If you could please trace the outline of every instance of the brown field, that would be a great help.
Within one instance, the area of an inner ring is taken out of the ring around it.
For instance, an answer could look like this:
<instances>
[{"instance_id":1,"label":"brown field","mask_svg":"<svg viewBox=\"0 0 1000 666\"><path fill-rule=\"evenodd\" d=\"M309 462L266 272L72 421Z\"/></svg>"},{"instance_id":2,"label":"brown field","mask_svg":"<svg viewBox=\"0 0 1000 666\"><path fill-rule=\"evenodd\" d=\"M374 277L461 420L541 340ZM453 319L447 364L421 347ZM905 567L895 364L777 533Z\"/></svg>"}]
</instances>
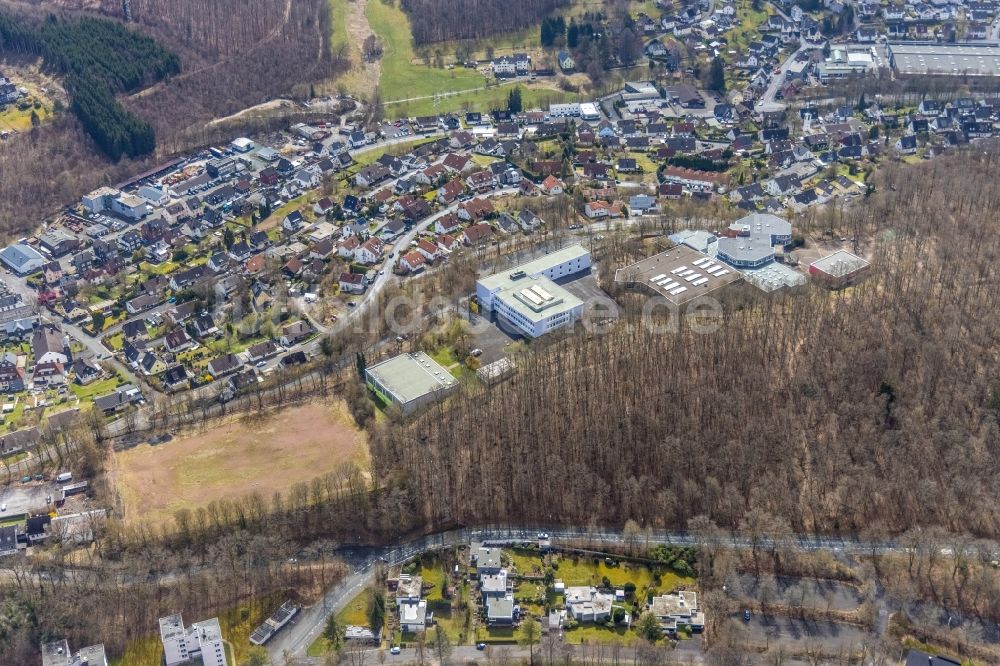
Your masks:
<instances>
[{"instance_id":1,"label":"brown field","mask_svg":"<svg viewBox=\"0 0 1000 666\"><path fill-rule=\"evenodd\" d=\"M239 497L256 491L268 500L275 491L286 491L295 483L310 480L346 462L364 463L368 457L365 437L355 426L343 403L320 403L287 409L261 420L237 420L156 446L144 444L114 455L113 466L126 520L162 524L170 520L178 509L202 506L214 500Z\"/></svg>"}]
</instances>

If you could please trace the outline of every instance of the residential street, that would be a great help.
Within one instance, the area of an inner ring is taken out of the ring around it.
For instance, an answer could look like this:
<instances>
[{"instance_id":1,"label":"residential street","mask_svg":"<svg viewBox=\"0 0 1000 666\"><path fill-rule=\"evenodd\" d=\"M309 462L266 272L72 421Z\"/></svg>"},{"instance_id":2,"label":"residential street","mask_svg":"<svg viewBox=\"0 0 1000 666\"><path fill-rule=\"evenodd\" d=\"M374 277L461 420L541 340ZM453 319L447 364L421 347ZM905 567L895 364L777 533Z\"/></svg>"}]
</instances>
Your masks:
<instances>
[{"instance_id":1,"label":"residential street","mask_svg":"<svg viewBox=\"0 0 1000 666\"><path fill-rule=\"evenodd\" d=\"M295 664L318 664L322 661L305 656L307 648L321 633L329 614L340 612L358 592L372 583L374 565L380 561L393 565L398 565L425 551L436 550L485 541L501 545L536 540L539 529L525 527L499 528L469 528L433 535L393 547L345 549L340 553L351 567L351 574L343 581L329 590L322 602L300 612L294 622L282 630L267 646L273 660L280 661L287 653ZM623 532L605 530L590 532L582 529L562 528L541 528L549 533L553 543L563 542L592 543L596 547L606 543L621 545L625 539ZM871 546L856 540L833 537L811 537L799 536L795 545L800 549L836 553L871 553ZM650 547L655 545L690 546L698 544L693 536L682 533L655 533L642 537L642 547ZM877 552L900 552L900 547L892 541L874 545ZM732 545L738 548L749 548L752 542L745 538L733 538ZM401 657L415 658L413 654L404 653ZM480 654L471 658L476 659L485 658ZM696 660L684 655L687 662Z\"/></svg>"}]
</instances>

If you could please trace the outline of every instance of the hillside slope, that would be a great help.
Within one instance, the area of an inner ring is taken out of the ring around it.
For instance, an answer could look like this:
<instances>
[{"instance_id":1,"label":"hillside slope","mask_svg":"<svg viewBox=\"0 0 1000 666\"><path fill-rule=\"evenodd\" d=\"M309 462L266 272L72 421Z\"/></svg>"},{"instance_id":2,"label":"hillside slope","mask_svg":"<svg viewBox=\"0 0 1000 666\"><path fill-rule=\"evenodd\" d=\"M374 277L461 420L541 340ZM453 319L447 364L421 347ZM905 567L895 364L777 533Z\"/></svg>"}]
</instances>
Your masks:
<instances>
[{"instance_id":1,"label":"hillside slope","mask_svg":"<svg viewBox=\"0 0 1000 666\"><path fill-rule=\"evenodd\" d=\"M752 508L799 532L857 531L872 527L897 533L923 524L990 537L1000 534L1000 483L998 419L1000 412L1000 240L991 222L1000 203L999 150L944 158L911 169L889 169L879 177L879 192L847 212L846 233L873 239L872 277L847 292L831 293L815 287L800 295L733 301L716 333L655 333L634 314L605 335L582 335L522 360L517 376L493 389L477 391L438 406L412 424L390 427L371 443L382 476L402 478L413 502L425 508L424 520L472 524L491 520L619 524L630 518L651 526L683 528L691 517L704 513L726 528L738 528Z\"/></svg>"}]
</instances>

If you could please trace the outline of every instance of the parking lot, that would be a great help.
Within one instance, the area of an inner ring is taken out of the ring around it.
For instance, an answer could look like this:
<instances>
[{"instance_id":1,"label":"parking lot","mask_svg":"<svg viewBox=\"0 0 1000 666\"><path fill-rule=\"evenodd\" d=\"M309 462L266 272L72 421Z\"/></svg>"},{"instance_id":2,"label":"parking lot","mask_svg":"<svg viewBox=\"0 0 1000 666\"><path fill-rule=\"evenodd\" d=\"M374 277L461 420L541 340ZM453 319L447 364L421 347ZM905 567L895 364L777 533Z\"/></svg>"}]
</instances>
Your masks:
<instances>
[{"instance_id":1,"label":"parking lot","mask_svg":"<svg viewBox=\"0 0 1000 666\"><path fill-rule=\"evenodd\" d=\"M9 516L27 513L31 511L46 509L46 496L55 496L57 489L56 483L34 482L27 484L20 484L16 479L10 486L0 486L0 504L6 505L6 510L0 513L0 520Z\"/></svg>"},{"instance_id":2,"label":"parking lot","mask_svg":"<svg viewBox=\"0 0 1000 666\"><path fill-rule=\"evenodd\" d=\"M871 633L860 627L850 624L827 621L812 621L786 617L755 615L746 623L737 615L730 621L742 625L748 644L760 648L773 649L780 646L793 651L816 650L826 654L837 654L858 651L864 641L871 637Z\"/></svg>"},{"instance_id":3,"label":"parking lot","mask_svg":"<svg viewBox=\"0 0 1000 666\"><path fill-rule=\"evenodd\" d=\"M861 594L855 587L836 581L763 575L759 578L748 574L733 577L727 584L727 593L736 598L765 603L824 610L852 611L858 609L863 601Z\"/></svg>"},{"instance_id":4,"label":"parking lot","mask_svg":"<svg viewBox=\"0 0 1000 666\"><path fill-rule=\"evenodd\" d=\"M483 365L496 361L507 355L505 350L509 345L522 339L520 336L513 335L500 328L496 323L491 323L488 318L472 314L470 320L474 337L474 347L481 349L482 353L479 359Z\"/></svg>"}]
</instances>

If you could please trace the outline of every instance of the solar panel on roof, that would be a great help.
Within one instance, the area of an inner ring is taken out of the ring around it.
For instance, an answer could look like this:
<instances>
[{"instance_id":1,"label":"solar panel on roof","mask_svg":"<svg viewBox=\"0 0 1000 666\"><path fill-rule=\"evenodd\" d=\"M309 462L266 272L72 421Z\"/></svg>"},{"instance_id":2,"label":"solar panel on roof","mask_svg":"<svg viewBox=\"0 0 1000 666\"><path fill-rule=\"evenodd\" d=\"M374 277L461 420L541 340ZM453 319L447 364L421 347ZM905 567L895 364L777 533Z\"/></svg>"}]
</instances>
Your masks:
<instances>
[{"instance_id":1,"label":"solar panel on roof","mask_svg":"<svg viewBox=\"0 0 1000 666\"><path fill-rule=\"evenodd\" d=\"M687 276L686 275L684 279L689 282L694 282L694 281L703 277L700 273L694 273L692 274Z\"/></svg>"},{"instance_id":2,"label":"solar panel on roof","mask_svg":"<svg viewBox=\"0 0 1000 666\"><path fill-rule=\"evenodd\" d=\"M692 286L699 286L707 282L708 282L709 278L705 277L701 277L700 279L696 280L692 283Z\"/></svg>"},{"instance_id":3,"label":"solar panel on roof","mask_svg":"<svg viewBox=\"0 0 1000 666\"><path fill-rule=\"evenodd\" d=\"M542 299L528 289L524 289L520 291L521 295L535 305L541 305Z\"/></svg>"},{"instance_id":4,"label":"solar panel on roof","mask_svg":"<svg viewBox=\"0 0 1000 666\"><path fill-rule=\"evenodd\" d=\"M681 273L683 271L687 270L687 266L681 266L672 270L671 273L676 275L677 274Z\"/></svg>"},{"instance_id":5,"label":"solar panel on roof","mask_svg":"<svg viewBox=\"0 0 1000 666\"><path fill-rule=\"evenodd\" d=\"M655 283L666 277L666 275L664 274L659 274L655 276L649 280L654 283Z\"/></svg>"},{"instance_id":6,"label":"solar panel on roof","mask_svg":"<svg viewBox=\"0 0 1000 666\"><path fill-rule=\"evenodd\" d=\"M722 270L722 271L716 274L716 277L720 277L721 276L729 273L729 270L725 269Z\"/></svg>"},{"instance_id":7,"label":"solar panel on roof","mask_svg":"<svg viewBox=\"0 0 1000 666\"><path fill-rule=\"evenodd\" d=\"M545 301L553 300L554 297L549 292L539 285L534 285L531 289L540 297Z\"/></svg>"},{"instance_id":8,"label":"solar panel on roof","mask_svg":"<svg viewBox=\"0 0 1000 666\"><path fill-rule=\"evenodd\" d=\"M706 262L710 262L711 260L709 258L705 257L700 259L693 262L692 262L694 266L702 267Z\"/></svg>"},{"instance_id":9,"label":"solar panel on roof","mask_svg":"<svg viewBox=\"0 0 1000 666\"><path fill-rule=\"evenodd\" d=\"M683 286L681 286L677 288L670 291L670 295L674 295L675 296L687 290L687 287Z\"/></svg>"},{"instance_id":10,"label":"solar panel on roof","mask_svg":"<svg viewBox=\"0 0 1000 666\"><path fill-rule=\"evenodd\" d=\"M661 285L663 289L669 292L672 288L673 289L680 285L678 284L680 283L673 281L668 282L668 283Z\"/></svg>"}]
</instances>

